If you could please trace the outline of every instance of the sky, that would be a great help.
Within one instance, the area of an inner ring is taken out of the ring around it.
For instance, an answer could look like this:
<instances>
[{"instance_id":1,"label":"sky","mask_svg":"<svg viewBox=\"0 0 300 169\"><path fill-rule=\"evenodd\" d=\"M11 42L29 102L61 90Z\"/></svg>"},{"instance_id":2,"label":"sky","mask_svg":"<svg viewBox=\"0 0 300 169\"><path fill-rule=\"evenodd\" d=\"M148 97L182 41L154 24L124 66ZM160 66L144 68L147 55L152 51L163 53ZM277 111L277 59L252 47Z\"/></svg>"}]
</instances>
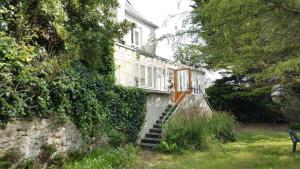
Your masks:
<instances>
[{"instance_id":1,"label":"sky","mask_svg":"<svg viewBox=\"0 0 300 169\"><path fill-rule=\"evenodd\" d=\"M152 22L159 26L159 28L156 32L158 38L165 34L172 33L176 33L176 29L181 29L183 20L184 20L184 16L180 15L181 13L190 11L192 9L188 6L193 2L190 0L129 0L132 5L136 9L146 18ZM172 49L171 43L165 40L158 43L157 50L157 55L171 60L174 53L174 49ZM175 15L177 17L171 17Z\"/></svg>"}]
</instances>

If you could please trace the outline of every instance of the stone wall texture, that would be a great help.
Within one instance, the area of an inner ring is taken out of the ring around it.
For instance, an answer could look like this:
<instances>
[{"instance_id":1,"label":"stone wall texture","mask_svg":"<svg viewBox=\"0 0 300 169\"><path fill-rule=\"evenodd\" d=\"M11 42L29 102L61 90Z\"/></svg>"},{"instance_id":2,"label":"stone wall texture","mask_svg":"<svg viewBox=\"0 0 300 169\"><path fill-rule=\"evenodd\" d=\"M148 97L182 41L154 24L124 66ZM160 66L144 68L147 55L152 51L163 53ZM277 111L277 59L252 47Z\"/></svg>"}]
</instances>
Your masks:
<instances>
[{"instance_id":1,"label":"stone wall texture","mask_svg":"<svg viewBox=\"0 0 300 169\"><path fill-rule=\"evenodd\" d=\"M73 123L69 122L63 125L57 126L53 120L49 119L41 119L43 120L21 121L14 121L8 122L5 128L0 130L0 155L10 148L16 148L20 150L24 154L26 158L32 157L36 157L40 151L40 147L44 144L55 144L57 148L58 152L65 152L78 149L83 143L81 134Z\"/></svg>"}]
</instances>

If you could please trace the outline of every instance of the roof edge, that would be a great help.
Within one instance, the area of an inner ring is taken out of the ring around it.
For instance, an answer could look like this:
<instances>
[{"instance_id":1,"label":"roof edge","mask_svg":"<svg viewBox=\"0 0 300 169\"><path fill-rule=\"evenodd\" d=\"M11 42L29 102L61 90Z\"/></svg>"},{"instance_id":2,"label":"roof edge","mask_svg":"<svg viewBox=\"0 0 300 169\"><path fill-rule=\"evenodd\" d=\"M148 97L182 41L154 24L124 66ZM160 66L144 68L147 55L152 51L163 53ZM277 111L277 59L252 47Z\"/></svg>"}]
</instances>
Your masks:
<instances>
[{"instance_id":1,"label":"roof edge","mask_svg":"<svg viewBox=\"0 0 300 169\"><path fill-rule=\"evenodd\" d=\"M136 15L136 14L129 11L130 10L125 10L126 13L135 18L141 21L142 22L143 22L148 25L149 25L155 29L158 29L160 27L155 24L147 20L140 16Z\"/></svg>"}]
</instances>

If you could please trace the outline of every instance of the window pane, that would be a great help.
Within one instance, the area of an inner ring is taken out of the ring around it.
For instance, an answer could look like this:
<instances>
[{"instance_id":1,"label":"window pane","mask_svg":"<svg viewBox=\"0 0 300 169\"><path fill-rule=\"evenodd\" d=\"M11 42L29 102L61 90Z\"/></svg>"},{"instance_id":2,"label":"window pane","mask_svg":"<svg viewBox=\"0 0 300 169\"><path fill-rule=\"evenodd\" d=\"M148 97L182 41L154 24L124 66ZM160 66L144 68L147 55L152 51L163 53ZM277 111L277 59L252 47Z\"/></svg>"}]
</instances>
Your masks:
<instances>
[{"instance_id":1,"label":"window pane","mask_svg":"<svg viewBox=\"0 0 300 169\"><path fill-rule=\"evenodd\" d=\"M134 32L132 28L131 31L131 43L134 44Z\"/></svg>"},{"instance_id":2,"label":"window pane","mask_svg":"<svg viewBox=\"0 0 300 169\"><path fill-rule=\"evenodd\" d=\"M139 45L139 32L137 31L135 31L135 43L138 47Z\"/></svg>"},{"instance_id":3,"label":"window pane","mask_svg":"<svg viewBox=\"0 0 300 169\"><path fill-rule=\"evenodd\" d=\"M151 77L153 77L152 74L152 67L147 67L147 85L148 87L152 87L152 82L153 78Z\"/></svg>"},{"instance_id":4,"label":"window pane","mask_svg":"<svg viewBox=\"0 0 300 169\"><path fill-rule=\"evenodd\" d=\"M158 80L157 85L159 90L163 89L162 88L162 68L159 67L157 71L158 71Z\"/></svg>"},{"instance_id":5,"label":"window pane","mask_svg":"<svg viewBox=\"0 0 300 169\"><path fill-rule=\"evenodd\" d=\"M162 70L162 82L163 90L167 90L166 85L166 70L164 67Z\"/></svg>"},{"instance_id":6,"label":"window pane","mask_svg":"<svg viewBox=\"0 0 300 169\"><path fill-rule=\"evenodd\" d=\"M156 90L157 86L157 67L154 67L154 71L153 69L154 73L154 87Z\"/></svg>"},{"instance_id":7,"label":"window pane","mask_svg":"<svg viewBox=\"0 0 300 169\"><path fill-rule=\"evenodd\" d=\"M142 65L140 67L140 85L142 86L146 86L145 75L145 67L146 66Z\"/></svg>"},{"instance_id":8,"label":"window pane","mask_svg":"<svg viewBox=\"0 0 300 169\"><path fill-rule=\"evenodd\" d=\"M168 79L167 85L168 83L168 91L172 91L172 90L174 86L174 77L173 73L174 75L174 70L170 68L168 68L168 75L167 79L168 77L167 81Z\"/></svg>"},{"instance_id":9,"label":"window pane","mask_svg":"<svg viewBox=\"0 0 300 169\"><path fill-rule=\"evenodd\" d=\"M138 63L135 63L134 70L134 86L139 86L139 76L138 71L139 73L139 67Z\"/></svg>"}]
</instances>

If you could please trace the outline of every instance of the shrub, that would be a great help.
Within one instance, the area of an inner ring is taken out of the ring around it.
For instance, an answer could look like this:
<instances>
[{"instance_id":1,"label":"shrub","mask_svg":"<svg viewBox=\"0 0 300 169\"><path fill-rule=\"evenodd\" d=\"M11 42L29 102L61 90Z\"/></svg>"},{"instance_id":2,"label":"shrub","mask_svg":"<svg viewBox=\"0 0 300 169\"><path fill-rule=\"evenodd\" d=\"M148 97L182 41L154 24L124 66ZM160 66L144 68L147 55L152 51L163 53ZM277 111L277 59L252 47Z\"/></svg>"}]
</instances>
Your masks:
<instances>
[{"instance_id":1,"label":"shrub","mask_svg":"<svg viewBox=\"0 0 300 169\"><path fill-rule=\"evenodd\" d=\"M234 125L234 121L233 117L228 115L224 113L214 113L211 119L206 119L201 116L190 115L184 118L182 114L178 113L168 122L164 128L164 132L165 136L164 135L163 141L160 147L162 151L169 151L171 145L176 145L178 150L183 149L187 149L204 150L210 147L210 143L214 143L214 140L218 140L224 142L229 142L235 140L233 129Z\"/></svg>"},{"instance_id":2,"label":"shrub","mask_svg":"<svg viewBox=\"0 0 300 169\"><path fill-rule=\"evenodd\" d=\"M178 148L176 144L174 143L170 145L166 142L164 141L160 143L160 145L159 150L164 153L173 153L178 151Z\"/></svg>"},{"instance_id":3,"label":"shrub","mask_svg":"<svg viewBox=\"0 0 300 169\"><path fill-rule=\"evenodd\" d=\"M18 169L41 169L42 167L36 160L32 159L28 159L24 161L19 165L18 164Z\"/></svg>"},{"instance_id":4,"label":"shrub","mask_svg":"<svg viewBox=\"0 0 300 169\"><path fill-rule=\"evenodd\" d=\"M209 100L213 108L218 111L225 111L233 113L237 120L244 122L283 122L287 120L284 118L278 107L278 105L273 103L271 95L272 91L272 87L261 87L257 86L249 87L244 87L252 83L247 81L243 81L243 77L241 78L234 75L229 77L225 77L216 81L213 85L206 89L206 93L209 97Z\"/></svg>"},{"instance_id":5,"label":"shrub","mask_svg":"<svg viewBox=\"0 0 300 169\"><path fill-rule=\"evenodd\" d=\"M231 116L221 112L222 113L214 113L213 116L208 122L207 126L209 130L214 136L214 137L220 141L225 142L230 142L235 141L235 137L234 134L233 129L235 122L233 116Z\"/></svg>"},{"instance_id":6,"label":"shrub","mask_svg":"<svg viewBox=\"0 0 300 169\"><path fill-rule=\"evenodd\" d=\"M179 116L175 116L167 125L165 129L165 142L169 145L175 144L179 147L177 148L189 149L204 150L208 148L209 142L211 138L208 131L206 126L205 125L207 124L206 119L202 118L202 117L186 119L188 118L182 118Z\"/></svg>"},{"instance_id":7,"label":"shrub","mask_svg":"<svg viewBox=\"0 0 300 169\"><path fill-rule=\"evenodd\" d=\"M9 148L1 158L0 161L3 161L3 164L0 165L0 167L9 168L12 166L17 166L17 163L21 162L22 158L23 160L23 155L20 151L19 149L14 148L10 148L10 150Z\"/></svg>"},{"instance_id":8,"label":"shrub","mask_svg":"<svg viewBox=\"0 0 300 169\"><path fill-rule=\"evenodd\" d=\"M43 144L40 149L40 154L39 152L38 158L39 162L43 164L48 163L50 163L53 157L51 156L53 156L55 152L57 152L56 146L53 144Z\"/></svg>"},{"instance_id":9,"label":"shrub","mask_svg":"<svg viewBox=\"0 0 300 169\"><path fill-rule=\"evenodd\" d=\"M114 147L124 146L128 141L128 139L127 139L125 134L114 129L112 129L109 133L108 131L109 143L110 145Z\"/></svg>"},{"instance_id":10,"label":"shrub","mask_svg":"<svg viewBox=\"0 0 300 169\"><path fill-rule=\"evenodd\" d=\"M52 166L56 168L56 167L61 168L65 165L67 159L67 155L63 153L57 153L59 154L55 154L55 155L51 160L49 163L49 166Z\"/></svg>"}]
</instances>

